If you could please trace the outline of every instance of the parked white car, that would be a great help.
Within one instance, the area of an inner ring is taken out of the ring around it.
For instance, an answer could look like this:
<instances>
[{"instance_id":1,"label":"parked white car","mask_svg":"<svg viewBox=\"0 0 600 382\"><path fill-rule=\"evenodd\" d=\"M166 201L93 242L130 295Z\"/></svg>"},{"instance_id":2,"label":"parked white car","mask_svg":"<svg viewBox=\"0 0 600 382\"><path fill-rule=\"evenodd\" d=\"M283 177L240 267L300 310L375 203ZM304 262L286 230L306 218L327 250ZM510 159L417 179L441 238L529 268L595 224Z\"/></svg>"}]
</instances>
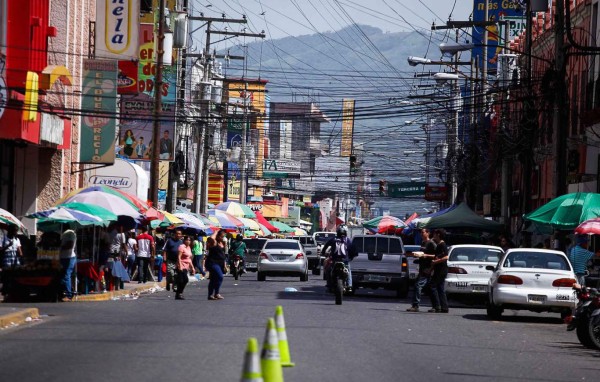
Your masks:
<instances>
[{"instance_id":1,"label":"parked white car","mask_svg":"<svg viewBox=\"0 0 600 382\"><path fill-rule=\"evenodd\" d=\"M576 278L569 260L563 252L544 249L523 248L509 249L496 267L488 266L487 268L493 272L489 282L489 303L487 309L488 318L498 319L505 309L522 310L528 310L536 312L559 312L563 318L569 315L576 304L577 300L572 287L576 282Z\"/></svg>"},{"instance_id":2,"label":"parked white car","mask_svg":"<svg viewBox=\"0 0 600 382\"><path fill-rule=\"evenodd\" d=\"M448 268L448 274L445 289L448 296L458 296L470 298L487 297L488 291L488 283L492 274L491 270L486 269L487 266L493 266L497 265L504 252L500 247L484 245L454 245L449 249Z\"/></svg>"},{"instance_id":3,"label":"parked white car","mask_svg":"<svg viewBox=\"0 0 600 382\"><path fill-rule=\"evenodd\" d=\"M258 259L257 278L258 281L265 281L266 276L299 276L300 281L308 281L308 262L306 254L302 246L298 240L286 239L271 239L266 242L263 247Z\"/></svg>"}]
</instances>

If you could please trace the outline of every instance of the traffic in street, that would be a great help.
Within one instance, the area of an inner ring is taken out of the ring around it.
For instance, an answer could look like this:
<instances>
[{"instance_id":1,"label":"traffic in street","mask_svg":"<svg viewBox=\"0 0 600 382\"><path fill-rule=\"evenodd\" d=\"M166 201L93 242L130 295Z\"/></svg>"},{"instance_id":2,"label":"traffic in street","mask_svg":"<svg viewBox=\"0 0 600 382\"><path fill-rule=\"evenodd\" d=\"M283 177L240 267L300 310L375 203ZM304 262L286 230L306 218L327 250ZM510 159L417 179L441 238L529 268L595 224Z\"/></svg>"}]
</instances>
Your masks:
<instances>
[{"instance_id":1,"label":"traffic in street","mask_svg":"<svg viewBox=\"0 0 600 382\"><path fill-rule=\"evenodd\" d=\"M237 281L226 275L221 292L225 299L217 301L206 301L206 280L189 283L185 301L174 301L174 293L163 290L136 299L93 303L54 304L48 303L36 304L43 316L41 320L0 331L2 380L17 380L27 376L26 380L103 381L112 379L127 380L173 380L186 379L224 381L240 380L246 339L254 336L262 344L267 318L273 317L277 304L283 307L293 367L282 369L286 381L399 381L443 380L448 381L569 381L596 380L599 372L598 351L584 348L556 314L505 311L500 321L487 319L484 305L471 306L450 300L450 314L405 312L410 305L412 289L407 299L398 299L393 291L359 289L354 296L345 297L343 306L335 305L334 296L326 291L321 276L309 275L309 282L301 282L296 278L274 277L260 283L251 271ZM429 305L425 297L422 305Z\"/></svg>"}]
</instances>

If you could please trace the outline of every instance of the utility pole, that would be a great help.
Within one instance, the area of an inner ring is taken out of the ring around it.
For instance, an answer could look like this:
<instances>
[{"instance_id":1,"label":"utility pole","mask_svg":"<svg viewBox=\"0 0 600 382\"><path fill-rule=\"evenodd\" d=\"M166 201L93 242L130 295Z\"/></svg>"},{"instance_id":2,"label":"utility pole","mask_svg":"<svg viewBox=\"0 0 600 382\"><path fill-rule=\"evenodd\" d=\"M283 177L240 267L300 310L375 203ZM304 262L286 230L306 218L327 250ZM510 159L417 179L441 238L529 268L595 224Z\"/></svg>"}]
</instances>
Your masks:
<instances>
[{"instance_id":1,"label":"utility pole","mask_svg":"<svg viewBox=\"0 0 600 382\"><path fill-rule=\"evenodd\" d=\"M556 0L555 27L555 69L556 91L553 121L553 126L555 146L555 167L556 171L555 182L555 198L566 193L567 175L566 143L568 134L567 101L567 91L565 82L566 76L566 63L564 43L565 33L565 0Z\"/></svg>"},{"instance_id":2,"label":"utility pole","mask_svg":"<svg viewBox=\"0 0 600 382\"><path fill-rule=\"evenodd\" d=\"M154 206L158 208L158 201L159 179L160 175L159 170L160 163L159 159L160 147L160 131L161 125L160 120L162 112L162 95L161 90L163 83L162 72L164 49L164 18L165 0L160 0L159 3L158 29L157 44L157 53L156 74L154 80L154 93L153 130L151 168L150 173L151 177L150 192L150 198Z\"/></svg>"},{"instance_id":3,"label":"utility pole","mask_svg":"<svg viewBox=\"0 0 600 382\"><path fill-rule=\"evenodd\" d=\"M241 151L239 160L240 182L240 203L245 204L247 200L247 183L246 158L247 123L248 119L247 111L248 105L247 106L248 94L248 83L244 81L243 113L242 134Z\"/></svg>"}]
</instances>

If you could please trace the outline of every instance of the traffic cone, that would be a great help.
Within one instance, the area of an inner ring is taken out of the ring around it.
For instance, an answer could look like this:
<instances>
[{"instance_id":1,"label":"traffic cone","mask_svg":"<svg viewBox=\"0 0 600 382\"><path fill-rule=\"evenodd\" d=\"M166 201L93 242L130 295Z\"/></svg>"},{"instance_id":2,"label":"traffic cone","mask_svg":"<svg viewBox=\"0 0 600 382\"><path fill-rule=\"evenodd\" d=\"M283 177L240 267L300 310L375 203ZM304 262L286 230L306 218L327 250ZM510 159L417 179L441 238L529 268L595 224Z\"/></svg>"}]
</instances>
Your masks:
<instances>
[{"instance_id":1,"label":"traffic cone","mask_svg":"<svg viewBox=\"0 0 600 382\"><path fill-rule=\"evenodd\" d=\"M261 366L264 382L283 382L283 374L280 359L275 322L273 318L269 318L268 321L261 356Z\"/></svg>"},{"instance_id":2,"label":"traffic cone","mask_svg":"<svg viewBox=\"0 0 600 382\"><path fill-rule=\"evenodd\" d=\"M275 316L276 327L278 338L278 343L281 363L282 367L291 367L295 366L295 363L291 362L291 360L286 332L282 306L277 306Z\"/></svg>"},{"instance_id":3,"label":"traffic cone","mask_svg":"<svg viewBox=\"0 0 600 382\"><path fill-rule=\"evenodd\" d=\"M249 338L247 344L244 362L242 375L241 382L264 382L262 376L260 364L260 358L258 348L258 343L256 338Z\"/></svg>"}]
</instances>

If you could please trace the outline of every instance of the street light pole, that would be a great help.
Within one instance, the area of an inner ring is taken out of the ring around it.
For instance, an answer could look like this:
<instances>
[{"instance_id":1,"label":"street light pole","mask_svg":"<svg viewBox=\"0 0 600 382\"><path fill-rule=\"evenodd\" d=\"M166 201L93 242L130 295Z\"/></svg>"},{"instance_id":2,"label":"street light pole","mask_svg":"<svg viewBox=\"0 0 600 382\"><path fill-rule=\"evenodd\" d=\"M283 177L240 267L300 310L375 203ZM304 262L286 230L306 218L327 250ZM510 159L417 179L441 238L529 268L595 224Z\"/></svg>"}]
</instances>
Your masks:
<instances>
[{"instance_id":1,"label":"street light pole","mask_svg":"<svg viewBox=\"0 0 600 382\"><path fill-rule=\"evenodd\" d=\"M162 95L161 91L163 83L162 72L164 49L164 16L165 0L159 0L158 31L157 40L157 51L156 74L154 80L154 99L152 151L150 175L151 175L150 194L150 199L155 207L158 208L158 200L159 180L160 174L159 170L160 162L160 134L161 124L160 120L162 112Z\"/></svg>"}]
</instances>

